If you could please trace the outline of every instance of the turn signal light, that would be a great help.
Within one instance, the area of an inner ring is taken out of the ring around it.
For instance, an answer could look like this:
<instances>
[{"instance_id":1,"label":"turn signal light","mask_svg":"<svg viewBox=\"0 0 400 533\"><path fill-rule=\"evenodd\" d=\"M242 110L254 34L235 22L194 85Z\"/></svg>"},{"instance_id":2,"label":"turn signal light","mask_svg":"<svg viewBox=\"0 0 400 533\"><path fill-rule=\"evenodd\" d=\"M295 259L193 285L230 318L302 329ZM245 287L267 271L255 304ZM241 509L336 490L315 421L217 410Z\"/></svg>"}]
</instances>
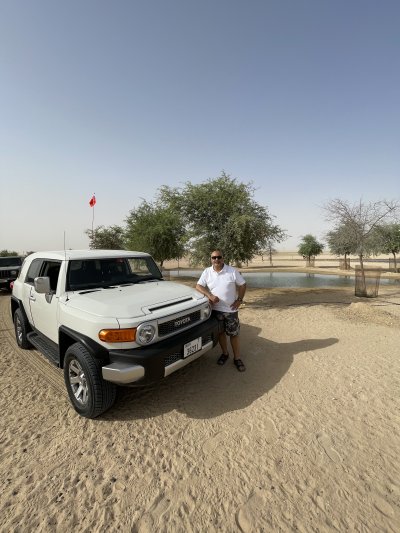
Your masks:
<instances>
[{"instance_id":1,"label":"turn signal light","mask_svg":"<svg viewBox=\"0 0 400 533\"><path fill-rule=\"evenodd\" d=\"M135 341L136 335L136 328L131 328L129 329L111 329L101 330L98 335L100 340L106 342L110 343L129 342Z\"/></svg>"}]
</instances>

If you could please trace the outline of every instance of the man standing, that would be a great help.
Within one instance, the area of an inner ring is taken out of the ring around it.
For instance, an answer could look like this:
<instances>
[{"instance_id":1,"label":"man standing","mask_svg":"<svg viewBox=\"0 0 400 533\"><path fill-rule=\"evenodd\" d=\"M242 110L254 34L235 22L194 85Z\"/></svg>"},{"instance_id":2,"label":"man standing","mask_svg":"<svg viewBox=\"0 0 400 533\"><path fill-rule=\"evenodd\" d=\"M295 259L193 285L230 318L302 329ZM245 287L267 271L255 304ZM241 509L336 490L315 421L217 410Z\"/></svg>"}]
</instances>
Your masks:
<instances>
[{"instance_id":1,"label":"man standing","mask_svg":"<svg viewBox=\"0 0 400 533\"><path fill-rule=\"evenodd\" d=\"M224 329L219 335L219 342L222 352L217 362L220 365L224 365L229 358L227 337L229 335L234 357L234 363L239 372L245 371L245 366L243 362L240 358L240 351L239 334L240 326L238 314L238 309L243 300L246 289L246 284L244 279L238 270L231 266L224 264L222 251L218 249L212 252L211 257L211 267L206 268L201 275L196 286L196 290L208 297L212 305L213 311L219 320L223 322Z\"/></svg>"}]
</instances>

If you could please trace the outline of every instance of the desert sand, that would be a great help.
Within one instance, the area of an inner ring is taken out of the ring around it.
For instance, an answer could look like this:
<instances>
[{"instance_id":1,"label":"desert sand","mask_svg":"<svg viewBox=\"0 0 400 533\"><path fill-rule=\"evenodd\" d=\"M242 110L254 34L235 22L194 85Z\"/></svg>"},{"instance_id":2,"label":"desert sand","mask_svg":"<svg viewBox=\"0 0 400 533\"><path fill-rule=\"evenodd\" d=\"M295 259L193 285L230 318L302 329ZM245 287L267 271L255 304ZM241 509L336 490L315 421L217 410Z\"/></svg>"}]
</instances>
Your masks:
<instances>
[{"instance_id":1,"label":"desert sand","mask_svg":"<svg viewBox=\"0 0 400 533\"><path fill-rule=\"evenodd\" d=\"M98 420L80 418L69 404L61 372L34 350L22 351L16 345L9 310L10 295L0 292L0 388L2 412L1 450L0 532L246 532L400 532L400 427L399 404L400 378L399 338L400 324L400 287L381 288L378 298L357 299L351 290L248 290L240 315L243 359L248 371L239 374L230 360L223 368L216 365L219 349L214 350L156 386L143 389L120 389L115 406Z\"/></svg>"}]
</instances>

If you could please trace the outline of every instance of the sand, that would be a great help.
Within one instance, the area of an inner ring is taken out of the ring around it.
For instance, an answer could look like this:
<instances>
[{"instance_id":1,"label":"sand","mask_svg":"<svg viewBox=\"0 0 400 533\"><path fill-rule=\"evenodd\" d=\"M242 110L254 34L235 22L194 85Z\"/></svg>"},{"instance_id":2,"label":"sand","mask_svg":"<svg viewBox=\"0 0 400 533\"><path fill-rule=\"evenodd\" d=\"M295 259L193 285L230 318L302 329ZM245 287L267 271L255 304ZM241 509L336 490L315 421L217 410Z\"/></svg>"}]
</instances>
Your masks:
<instances>
[{"instance_id":1,"label":"sand","mask_svg":"<svg viewBox=\"0 0 400 533\"><path fill-rule=\"evenodd\" d=\"M0 292L0 388L2 412L1 450L0 531L5 532L257 532L323 532L327 531L400 532L400 423L399 408L400 362L399 358L400 288L381 289L378 299L356 299L350 290L249 290L240 313L242 325L242 353L248 371L239 374L230 360L224 367L217 366L218 348L163 381L160 385L143 389L120 389L116 405L98 420L80 418L69 404L61 372L35 351L21 351L16 345L9 310L9 295Z\"/></svg>"}]
</instances>

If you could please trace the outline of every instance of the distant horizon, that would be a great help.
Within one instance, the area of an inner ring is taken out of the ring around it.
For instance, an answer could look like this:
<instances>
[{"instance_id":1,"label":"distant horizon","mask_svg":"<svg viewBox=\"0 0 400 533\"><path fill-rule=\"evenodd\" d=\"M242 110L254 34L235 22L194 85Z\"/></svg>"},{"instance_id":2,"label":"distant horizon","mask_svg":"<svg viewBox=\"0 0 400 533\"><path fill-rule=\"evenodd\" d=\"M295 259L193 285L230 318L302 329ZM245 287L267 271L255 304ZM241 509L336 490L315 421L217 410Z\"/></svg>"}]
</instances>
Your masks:
<instances>
[{"instance_id":1,"label":"distant horizon","mask_svg":"<svg viewBox=\"0 0 400 533\"><path fill-rule=\"evenodd\" d=\"M42 248L42 249L27 251L29 250L25 250L21 252L16 250L7 250L8 252L13 251L17 252L16 255L24 257L29 251L33 253L37 252L54 251L62 251L65 249L63 248ZM283 255L287 255L296 256L296 259L303 260L301 254L299 254L297 250L278 249L271 255L276 256L280 254ZM327 256L331 258L339 259L344 257L344 255L339 256L328 251L324 251L316 257L317 260ZM392 259L394 254L378 254L374 255L365 256L365 259L382 258ZM263 255L259 254L255 254L253 257L254 259L264 257L264 262L268 262L269 254L267 253ZM91 248L87 247L88 248L65 248L66 250L88 250ZM358 254L348 254L347 257L351 259L352 258L358 259ZM179 259L184 259L189 257L191 255L189 254L183 256ZM175 259L165 260L166 261L177 261L178 259L173 258ZM136 250L132 250L124 249L130 251L138 251Z\"/></svg>"}]
</instances>

